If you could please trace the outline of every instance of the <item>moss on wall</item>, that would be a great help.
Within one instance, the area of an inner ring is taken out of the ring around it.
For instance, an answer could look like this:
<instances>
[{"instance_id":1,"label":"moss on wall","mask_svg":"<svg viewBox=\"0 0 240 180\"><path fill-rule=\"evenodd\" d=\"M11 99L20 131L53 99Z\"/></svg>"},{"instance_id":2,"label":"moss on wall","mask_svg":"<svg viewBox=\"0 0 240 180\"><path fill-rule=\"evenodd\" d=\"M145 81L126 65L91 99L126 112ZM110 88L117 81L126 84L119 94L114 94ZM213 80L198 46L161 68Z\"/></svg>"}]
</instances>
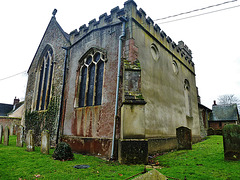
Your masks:
<instances>
[{"instance_id":1,"label":"moss on wall","mask_svg":"<svg viewBox=\"0 0 240 180\"><path fill-rule=\"evenodd\" d=\"M33 111L30 109L25 111L25 120L26 132L27 134L28 130L33 130L34 132L34 139L36 144L39 144L40 142L41 136L41 132L44 130L48 130L50 134L50 139L53 140L56 134L57 124L57 120L59 109L59 98L54 96L51 99L48 107L47 110L41 111Z\"/></svg>"}]
</instances>

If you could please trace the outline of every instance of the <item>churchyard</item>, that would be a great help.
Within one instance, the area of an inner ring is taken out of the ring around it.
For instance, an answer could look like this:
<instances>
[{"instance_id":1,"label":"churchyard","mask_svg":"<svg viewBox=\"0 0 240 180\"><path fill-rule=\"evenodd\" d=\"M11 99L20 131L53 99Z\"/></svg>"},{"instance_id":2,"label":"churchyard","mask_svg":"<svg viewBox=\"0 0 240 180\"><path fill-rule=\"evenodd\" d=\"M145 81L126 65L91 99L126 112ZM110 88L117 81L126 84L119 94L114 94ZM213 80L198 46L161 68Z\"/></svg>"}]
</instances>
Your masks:
<instances>
[{"instance_id":1,"label":"churchyard","mask_svg":"<svg viewBox=\"0 0 240 180\"><path fill-rule=\"evenodd\" d=\"M137 175L141 175L144 171L148 171L155 169L165 175L169 179L240 179L240 175L238 172L240 165L240 161L238 161L238 152L237 154L233 148L234 153L229 150L233 149L225 147L225 158L224 155L224 151L223 136L217 135L209 136L203 141L194 145L189 144L189 129L181 128L177 131L180 136L178 140L179 145L179 149L184 149L184 144L186 144L185 150L176 150L162 154L156 154L151 157L148 165L122 165L117 162L111 162L97 157L79 154L74 154L74 160L66 161L53 160L52 155L55 149L50 149L46 146L42 147L34 147L34 149L30 149L29 140L26 141L27 145L24 143L19 145L19 141L16 145L17 136L15 135L9 136L9 140L7 143L7 136L9 133L5 129L0 146L0 179L16 179L20 180L27 179L134 179ZM238 132L240 130L234 126L232 129L227 129L223 132L234 136L235 139L238 134L232 131ZM226 142L229 142L229 137L224 137ZM43 132L43 139L48 136L45 136L46 132ZM73 167L83 167L83 169L78 169ZM185 135L187 134L186 139L181 139ZM230 157L231 161L226 159ZM230 130L232 133L228 133Z\"/></svg>"}]
</instances>

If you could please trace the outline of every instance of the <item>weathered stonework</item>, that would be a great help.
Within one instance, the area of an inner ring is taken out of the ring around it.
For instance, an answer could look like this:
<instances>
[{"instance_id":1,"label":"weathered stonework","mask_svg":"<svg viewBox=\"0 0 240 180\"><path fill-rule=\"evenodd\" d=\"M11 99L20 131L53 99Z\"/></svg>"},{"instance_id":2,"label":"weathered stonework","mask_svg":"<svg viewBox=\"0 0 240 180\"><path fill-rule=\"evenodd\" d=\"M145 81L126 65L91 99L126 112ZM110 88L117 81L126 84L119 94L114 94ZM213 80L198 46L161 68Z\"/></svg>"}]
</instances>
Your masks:
<instances>
[{"instance_id":1,"label":"weathered stonework","mask_svg":"<svg viewBox=\"0 0 240 180\"><path fill-rule=\"evenodd\" d=\"M29 130L26 136L26 142L25 140L26 146L26 150L30 152L31 151L35 151L35 147L33 135L33 131L31 130Z\"/></svg>"},{"instance_id":2,"label":"weathered stonework","mask_svg":"<svg viewBox=\"0 0 240 180\"><path fill-rule=\"evenodd\" d=\"M192 148L192 134L190 129L186 127L180 127L176 129L176 133L178 144L178 150L191 150Z\"/></svg>"},{"instance_id":3,"label":"weathered stonework","mask_svg":"<svg viewBox=\"0 0 240 180\"><path fill-rule=\"evenodd\" d=\"M0 125L0 144L2 144L2 140L3 132L3 127L4 126Z\"/></svg>"},{"instance_id":4,"label":"weathered stonework","mask_svg":"<svg viewBox=\"0 0 240 180\"><path fill-rule=\"evenodd\" d=\"M49 154L50 144L50 135L48 131L46 130L44 130L41 134L41 152L44 154Z\"/></svg>"},{"instance_id":5,"label":"weathered stonework","mask_svg":"<svg viewBox=\"0 0 240 180\"><path fill-rule=\"evenodd\" d=\"M17 135L16 146L19 147L23 147L23 142L24 128L23 126L19 126L17 131Z\"/></svg>"},{"instance_id":6,"label":"weathered stonework","mask_svg":"<svg viewBox=\"0 0 240 180\"><path fill-rule=\"evenodd\" d=\"M2 143L6 146L10 145L9 144L9 129L7 125L4 129L4 143Z\"/></svg>"},{"instance_id":7,"label":"weathered stonework","mask_svg":"<svg viewBox=\"0 0 240 180\"><path fill-rule=\"evenodd\" d=\"M240 159L240 126L238 125L226 125L223 129L223 135L224 153L224 159L226 160L239 161Z\"/></svg>"},{"instance_id":8,"label":"weathered stonework","mask_svg":"<svg viewBox=\"0 0 240 180\"><path fill-rule=\"evenodd\" d=\"M87 25L83 25L69 34L65 33L57 22L55 15L51 19L28 72L29 76L26 94L26 110L35 111L38 88L36 84L39 80L39 62L42 53L47 45L52 47L55 62L53 80L53 88L52 93L59 98L59 110L54 120L55 132L50 136L59 135L63 141L68 143L75 152L87 153L110 158L113 151L116 158L118 150L120 162L128 163L145 163L147 154L177 148L176 127L184 126L192 130L193 142L200 140L200 129L194 64L192 60L192 52L184 42L180 40L177 45L150 17L146 17L146 13L141 8L137 10L137 5L133 0L129 0L124 3L124 8L114 7L109 14L105 13L99 16L99 20L93 19ZM139 157L139 162L135 161L129 157L124 157L124 153L130 142L136 149L132 153ZM102 78L97 80L98 63L95 56L97 51L103 64ZM98 88L96 84L101 82L101 90L100 103L94 104ZM119 95L116 99L117 78L119 79ZM118 149L116 143L112 146L113 137L117 142L121 142ZM118 76L118 59L121 60L119 78ZM115 118L115 108L116 100L118 105ZM121 30L125 22L125 30ZM67 68L63 68L66 61ZM93 58L88 62L88 57ZM64 96L61 95L64 89ZM87 71L83 71L86 66Z\"/></svg>"}]
</instances>

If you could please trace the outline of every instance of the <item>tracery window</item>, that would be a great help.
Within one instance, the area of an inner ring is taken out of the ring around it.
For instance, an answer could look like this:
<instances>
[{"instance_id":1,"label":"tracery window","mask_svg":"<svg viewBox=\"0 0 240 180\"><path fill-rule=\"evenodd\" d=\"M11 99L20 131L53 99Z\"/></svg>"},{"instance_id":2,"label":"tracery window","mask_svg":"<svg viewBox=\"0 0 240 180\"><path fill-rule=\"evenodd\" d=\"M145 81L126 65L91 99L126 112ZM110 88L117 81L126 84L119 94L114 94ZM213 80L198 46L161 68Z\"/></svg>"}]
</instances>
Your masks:
<instances>
[{"instance_id":1,"label":"tracery window","mask_svg":"<svg viewBox=\"0 0 240 180\"><path fill-rule=\"evenodd\" d=\"M77 107L81 107L97 105L101 105L102 101L102 93L103 81L104 69L104 65L106 61L105 57L103 53L95 49L91 49L84 58L80 60L81 65L80 66L79 71L80 69L78 84L78 91L76 99L77 99Z\"/></svg>"},{"instance_id":2,"label":"tracery window","mask_svg":"<svg viewBox=\"0 0 240 180\"><path fill-rule=\"evenodd\" d=\"M185 103L186 111L186 115L190 117L192 116L192 109L191 104L190 89L190 85L188 80L186 78L184 81L184 89Z\"/></svg>"},{"instance_id":3,"label":"tracery window","mask_svg":"<svg viewBox=\"0 0 240 180\"><path fill-rule=\"evenodd\" d=\"M53 56L53 52L52 48L48 45L47 45L44 50L40 59L38 67L38 72L37 93L36 106L36 110L43 110L47 109L50 99L52 86L52 82L54 66Z\"/></svg>"}]
</instances>

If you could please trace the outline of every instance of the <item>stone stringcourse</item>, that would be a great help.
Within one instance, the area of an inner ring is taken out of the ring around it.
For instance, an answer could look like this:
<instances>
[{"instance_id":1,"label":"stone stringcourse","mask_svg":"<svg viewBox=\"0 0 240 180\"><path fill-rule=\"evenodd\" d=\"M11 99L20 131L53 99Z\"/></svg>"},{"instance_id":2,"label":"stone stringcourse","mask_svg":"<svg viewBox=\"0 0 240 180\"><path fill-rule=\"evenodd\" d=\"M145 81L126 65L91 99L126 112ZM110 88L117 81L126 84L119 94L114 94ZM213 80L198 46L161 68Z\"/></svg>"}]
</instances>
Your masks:
<instances>
[{"instance_id":1,"label":"stone stringcourse","mask_svg":"<svg viewBox=\"0 0 240 180\"><path fill-rule=\"evenodd\" d=\"M82 39L86 36L98 29L104 28L115 25L121 23L121 22L118 18L122 16L127 16L125 9L129 8L129 5L133 5L135 7L133 10L134 13L131 20L135 22L138 26L144 29L145 29L146 33L150 33L151 36L155 37L155 39L161 43L167 50L172 52L174 55L180 59L184 57L185 61L184 64L188 67L193 66L190 68L194 68L194 64L192 60L192 52L188 47L183 41L179 41L177 45L168 35L167 37L166 33L157 25L159 24L154 24L154 22L150 17L146 17L146 13L140 8L138 11L136 3L132 0L129 0L124 3L124 8L120 9L119 8L118 6L114 8L110 11L110 15L107 15L107 13L105 13L99 16L99 22L95 19L89 21L88 26L85 24L81 26L77 31L77 29L73 30L70 34L71 38L71 41L73 41L73 45ZM112 32L107 32L110 33Z\"/></svg>"}]
</instances>

